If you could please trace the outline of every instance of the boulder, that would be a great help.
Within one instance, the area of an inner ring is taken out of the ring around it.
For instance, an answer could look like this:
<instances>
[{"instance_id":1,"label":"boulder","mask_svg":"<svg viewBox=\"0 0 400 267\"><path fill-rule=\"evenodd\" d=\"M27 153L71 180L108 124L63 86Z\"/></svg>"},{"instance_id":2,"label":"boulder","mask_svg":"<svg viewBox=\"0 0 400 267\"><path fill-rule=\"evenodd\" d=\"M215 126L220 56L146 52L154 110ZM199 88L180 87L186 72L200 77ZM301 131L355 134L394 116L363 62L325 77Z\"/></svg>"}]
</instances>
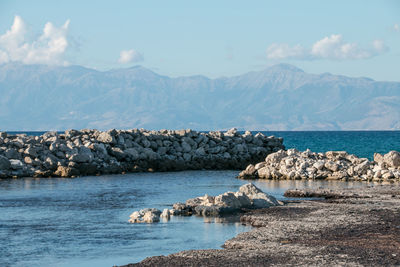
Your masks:
<instances>
[{"instance_id":1,"label":"boulder","mask_svg":"<svg viewBox=\"0 0 400 267\"><path fill-rule=\"evenodd\" d=\"M5 157L0 155L0 170L8 170L11 166L11 164L8 158Z\"/></svg>"},{"instance_id":2,"label":"boulder","mask_svg":"<svg viewBox=\"0 0 400 267\"><path fill-rule=\"evenodd\" d=\"M173 205L173 213L174 215L178 215L187 216L192 215L193 210L191 206L187 205L184 203L176 203L174 204Z\"/></svg>"},{"instance_id":3,"label":"boulder","mask_svg":"<svg viewBox=\"0 0 400 267\"><path fill-rule=\"evenodd\" d=\"M240 203L240 207L243 208L251 208L252 204L252 202L251 200L245 193L241 192L235 192L235 196L238 200Z\"/></svg>"},{"instance_id":4,"label":"boulder","mask_svg":"<svg viewBox=\"0 0 400 267\"><path fill-rule=\"evenodd\" d=\"M210 206L215 204L215 197L211 196L210 196L206 194L205 196L201 197L200 197L189 199L186 202L186 206L188 206L195 207L200 205L205 206Z\"/></svg>"},{"instance_id":5,"label":"boulder","mask_svg":"<svg viewBox=\"0 0 400 267\"><path fill-rule=\"evenodd\" d=\"M268 155L265 160L265 161L267 164L274 163L279 164L282 159L287 156L287 152L283 150L280 150L276 152Z\"/></svg>"},{"instance_id":6,"label":"boulder","mask_svg":"<svg viewBox=\"0 0 400 267\"><path fill-rule=\"evenodd\" d=\"M282 202L276 200L276 198L265 193L253 184L249 183L244 185L239 188L239 192L242 193L248 197L251 201L254 208L264 208L272 206L282 205Z\"/></svg>"},{"instance_id":7,"label":"boulder","mask_svg":"<svg viewBox=\"0 0 400 267\"><path fill-rule=\"evenodd\" d=\"M36 150L34 147L29 146L24 152L26 154L33 157L37 157L38 156L37 152L37 148Z\"/></svg>"},{"instance_id":8,"label":"boulder","mask_svg":"<svg viewBox=\"0 0 400 267\"><path fill-rule=\"evenodd\" d=\"M11 165L11 167L10 165L11 169L16 170L22 169L25 165L23 164L21 160L14 159L10 159L9 161Z\"/></svg>"},{"instance_id":9,"label":"boulder","mask_svg":"<svg viewBox=\"0 0 400 267\"><path fill-rule=\"evenodd\" d=\"M237 176L240 178L245 179L252 179L257 178L257 171L254 165L253 164L249 164L244 171L240 172L241 173Z\"/></svg>"},{"instance_id":10,"label":"boulder","mask_svg":"<svg viewBox=\"0 0 400 267\"><path fill-rule=\"evenodd\" d=\"M385 163L390 167L399 168L400 166L400 153L396 151L390 151L390 152L384 155L383 158Z\"/></svg>"},{"instance_id":11,"label":"boulder","mask_svg":"<svg viewBox=\"0 0 400 267\"><path fill-rule=\"evenodd\" d=\"M248 183L244 185L243 185L239 188L239 192L240 192L248 196L250 195L259 194L257 193L262 193L262 190L261 190L253 184L252 183Z\"/></svg>"},{"instance_id":12,"label":"boulder","mask_svg":"<svg viewBox=\"0 0 400 267\"><path fill-rule=\"evenodd\" d=\"M141 209L143 210L133 212L130 216L129 222L132 223L152 223L159 222L160 220L161 211L157 209L153 208L151 209Z\"/></svg>"},{"instance_id":13,"label":"boulder","mask_svg":"<svg viewBox=\"0 0 400 267\"><path fill-rule=\"evenodd\" d=\"M10 148L6 149L6 150L4 154L6 158L7 157L9 159L20 159L21 157L20 153L15 149L13 148Z\"/></svg>"},{"instance_id":14,"label":"boulder","mask_svg":"<svg viewBox=\"0 0 400 267\"><path fill-rule=\"evenodd\" d=\"M382 163L384 162L384 158L382 154L378 153L374 153L374 162L378 163Z\"/></svg>"},{"instance_id":15,"label":"boulder","mask_svg":"<svg viewBox=\"0 0 400 267\"><path fill-rule=\"evenodd\" d=\"M127 149L123 152L132 160L137 160L139 158L139 154L137 150L133 148L128 148L130 149Z\"/></svg>"},{"instance_id":16,"label":"boulder","mask_svg":"<svg viewBox=\"0 0 400 267\"><path fill-rule=\"evenodd\" d=\"M101 132L97 138L97 141L104 143L113 144L117 143L116 142L116 140L114 136L109 132Z\"/></svg>"},{"instance_id":17,"label":"boulder","mask_svg":"<svg viewBox=\"0 0 400 267\"><path fill-rule=\"evenodd\" d=\"M165 219L168 220L170 219L170 213L168 209L164 209L160 216L160 217Z\"/></svg>"},{"instance_id":18,"label":"boulder","mask_svg":"<svg viewBox=\"0 0 400 267\"><path fill-rule=\"evenodd\" d=\"M80 153L78 154L74 154L70 156L69 160L73 162L80 163L84 163L89 162L93 159L92 158L89 154L84 154Z\"/></svg>"},{"instance_id":19,"label":"boulder","mask_svg":"<svg viewBox=\"0 0 400 267\"><path fill-rule=\"evenodd\" d=\"M195 207L195 213L200 216L219 216L222 212L222 207L216 205L206 206L201 205Z\"/></svg>"},{"instance_id":20,"label":"boulder","mask_svg":"<svg viewBox=\"0 0 400 267\"><path fill-rule=\"evenodd\" d=\"M218 206L225 208L230 208L228 209L236 210L242 208L241 203L235 195L235 193L233 192L226 192L226 193L219 195L215 197L215 205Z\"/></svg>"},{"instance_id":21,"label":"boulder","mask_svg":"<svg viewBox=\"0 0 400 267\"><path fill-rule=\"evenodd\" d=\"M57 170L54 173L54 175L61 177L67 177L78 176L80 171L75 168L62 166L58 166Z\"/></svg>"}]
</instances>

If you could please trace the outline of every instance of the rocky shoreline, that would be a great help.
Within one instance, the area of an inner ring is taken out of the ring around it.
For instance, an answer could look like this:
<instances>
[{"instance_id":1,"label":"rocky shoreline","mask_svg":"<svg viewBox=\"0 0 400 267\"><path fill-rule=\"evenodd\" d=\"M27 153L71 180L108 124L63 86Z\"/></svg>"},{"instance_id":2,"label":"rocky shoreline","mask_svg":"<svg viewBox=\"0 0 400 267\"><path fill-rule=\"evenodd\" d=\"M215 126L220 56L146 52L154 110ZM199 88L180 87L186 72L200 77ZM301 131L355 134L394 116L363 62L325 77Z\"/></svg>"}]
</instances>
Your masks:
<instances>
[{"instance_id":1,"label":"rocky shoreline","mask_svg":"<svg viewBox=\"0 0 400 267\"><path fill-rule=\"evenodd\" d=\"M313 195L327 199L290 201L285 205L250 211L241 217L242 223L254 226L253 230L242 233L232 239L226 241L222 249L196 250L184 251L166 256L160 256L150 257L138 263L125 265L125 267L142 266L296 266L400 266L400 187L398 183L388 185L378 185L370 187L336 190L308 190L297 195L309 196Z\"/></svg>"},{"instance_id":2,"label":"rocky shoreline","mask_svg":"<svg viewBox=\"0 0 400 267\"><path fill-rule=\"evenodd\" d=\"M69 130L64 133L48 132L40 136L28 136L24 134L11 135L0 131L0 178L35 177L74 177L88 175L115 174L119 173L143 171L168 171L214 169L244 169L248 164L262 160L266 155L284 148L283 139L272 136L267 137L261 133L254 135L248 131L243 134L238 133L236 129L232 129L225 132L213 131L207 133L190 130L170 130L150 131L142 129L101 131L86 129L82 130Z\"/></svg>"},{"instance_id":3,"label":"rocky shoreline","mask_svg":"<svg viewBox=\"0 0 400 267\"><path fill-rule=\"evenodd\" d=\"M255 165L251 164L243 171L239 174L238 178L249 179L317 179L340 180L351 181L349 180L362 181L387 182L400 181L400 153L396 151L391 151L384 155L377 153L374 154L374 160L370 161L366 158L361 158L343 151L329 151L325 153L316 153L309 150L301 152L294 149L288 149L287 151L283 150L269 154L264 161L260 162Z\"/></svg>"}]
</instances>

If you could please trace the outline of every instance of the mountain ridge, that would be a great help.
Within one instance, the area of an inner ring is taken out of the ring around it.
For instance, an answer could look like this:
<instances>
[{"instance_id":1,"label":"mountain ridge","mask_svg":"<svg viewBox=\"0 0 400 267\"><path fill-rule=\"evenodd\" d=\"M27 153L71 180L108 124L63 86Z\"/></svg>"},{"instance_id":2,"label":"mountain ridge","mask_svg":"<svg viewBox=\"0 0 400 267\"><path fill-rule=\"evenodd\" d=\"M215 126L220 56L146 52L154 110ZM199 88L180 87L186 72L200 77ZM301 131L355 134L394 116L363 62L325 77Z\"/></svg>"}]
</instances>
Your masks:
<instances>
[{"instance_id":1,"label":"mountain ridge","mask_svg":"<svg viewBox=\"0 0 400 267\"><path fill-rule=\"evenodd\" d=\"M100 130L112 128L136 128L163 129L193 128L199 130L214 130L235 127L239 129L262 130L400 130L400 82L382 82L363 77L356 78L325 73L321 74L310 74L290 64L278 64L257 72L250 72L240 75L213 79L200 75L173 77L164 76L139 65L128 68L100 71L80 66L65 66L27 65L13 63L0 65L0 130L63 130L73 128L96 128Z\"/></svg>"}]
</instances>

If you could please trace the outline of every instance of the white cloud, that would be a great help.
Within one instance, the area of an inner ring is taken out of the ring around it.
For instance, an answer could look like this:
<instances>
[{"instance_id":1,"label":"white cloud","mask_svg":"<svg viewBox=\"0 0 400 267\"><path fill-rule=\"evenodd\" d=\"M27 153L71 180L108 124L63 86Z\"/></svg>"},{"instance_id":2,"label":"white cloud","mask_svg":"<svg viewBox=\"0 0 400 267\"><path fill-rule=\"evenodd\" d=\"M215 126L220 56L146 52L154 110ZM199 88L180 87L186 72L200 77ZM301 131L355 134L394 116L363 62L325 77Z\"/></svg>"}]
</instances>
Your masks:
<instances>
[{"instance_id":1,"label":"white cloud","mask_svg":"<svg viewBox=\"0 0 400 267\"><path fill-rule=\"evenodd\" d=\"M118 60L119 63L124 64L136 62L143 61L144 59L142 55L138 52L133 49L129 50L123 50L120 52L120 56Z\"/></svg>"},{"instance_id":2,"label":"white cloud","mask_svg":"<svg viewBox=\"0 0 400 267\"><path fill-rule=\"evenodd\" d=\"M289 58L298 59L302 59L304 58L306 54L304 48L300 45L296 45L292 47L291 47L287 44L278 44L274 43L267 48L267 57L271 59L282 59Z\"/></svg>"},{"instance_id":3,"label":"white cloud","mask_svg":"<svg viewBox=\"0 0 400 267\"><path fill-rule=\"evenodd\" d=\"M386 52L388 48L382 40L374 40L370 48L366 49L359 47L357 43L351 43L345 42L340 34L334 34L324 38L316 42L309 48L305 48L301 45L290 46L287 44L272 44L266 49L267 58L272 59L287 59L310 60L323 59L338 60L361 59L370 58Z\"/></svg>"},{"instance_id":4,"label":"white cloud","mask_svg":"<svg viewBox=\"0 0 400 267\"><path fill-rule=\"evenodd\" d=\"M55 26L50 22L47 22L44 27L42 35L36 40L30 42L26 40L27 31L25 23L20 16L15 16L13 24L10 29L4 34L0 36L0 64L14 61L18 61L27 64L46 64L53 65L66 64L66 62L62 59L68 45L67 36L68 27L70 21L68 20L59 28Z\"/></svg>"},{"instance_id":5,"label":"white cloud","mask_svg":"<svg viewBox=\"0 0 400 267\"><path fill-rule=\"evenodd\" d=\"M393 29L395 30L393 31L400 32L400 28L399 24L394 24Z\"/></svg>"},{"instance_id":6,"label":"white cloud","mask_svg":"<svg viewBox=\"0 0 400 267\"><path fill-rule=\"evenodd\" d=\"M374 40L372 44L374 48L376 53L379 54L386 52L389 50L389 46L388 48L384 43L383 40L377 40L379 39L375 40Z\"/></svg>"}]
</instances>

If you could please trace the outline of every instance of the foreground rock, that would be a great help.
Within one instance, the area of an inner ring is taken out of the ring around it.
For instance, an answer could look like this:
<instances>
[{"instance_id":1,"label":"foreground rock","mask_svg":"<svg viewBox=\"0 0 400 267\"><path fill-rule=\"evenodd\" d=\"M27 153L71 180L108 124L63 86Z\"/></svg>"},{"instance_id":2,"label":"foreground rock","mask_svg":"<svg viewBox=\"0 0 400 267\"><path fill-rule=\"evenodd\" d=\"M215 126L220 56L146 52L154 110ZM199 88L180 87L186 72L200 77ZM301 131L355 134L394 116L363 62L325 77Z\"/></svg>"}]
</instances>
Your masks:
<instances>
[{"instance_id":1,"label":"foreground rock","mask_svg":"<svg viewBox=\"0 0 400 267\"><path fill-rule=\"evenodd\" d=\"M260 133L253 135L249 132L240 135L234 128L226 132L210 132L206 133L189 130L183 130L175 131L171 130L151 131L134 129L130 130L112 130L104 132L86 129L81 131L69 130L62 134L54 132L48 132L41 136L28 136L24 134L12 135L0 131L0 178L32 176L37 177L69 177L141 171L167 171L213 169L242 169L250 163L262 160L266 155L284 148L282 144L282 138L268 137Z\"/></svg>"},{"instance_id":2,"label":"foreground rock","mask_svg":"<svg viewBox=\"0 0 400 267\"><path fill-rule=\"evenodd\" d=\"M241 217L242 223L256 227L249 232L242 233L232 239L225 242L222 249L198 250L184 251L166 256L150 257L139 263L126 265L131 267L136 266L400 266L400 187L396 184L381 186L335 191L331 192L338 195L370 196L366 198L353 197L313 201L306 200L290 203L286 205L257 210L247 213Z\"/></svg>"},{"instance_id":3,"label":"foreground rock","mask_svg":"<svg viewBox=\"0 0 400 267\"><path fill-rule=\"evenodd\" d=\"M160 216L168 220L170 216L189 216L193 215L204 216L218 216L229 213L233 213L241 211L244 209L256 209L265 208L282 205L283 203L263 192L253 184L249 183L240 187L238 192L227 192L217 196L209 196L207 195L187 200L186 203L175 203L172 210L166 209L162 212L156 209L145 209L140 211L136 211L131 214L129 222L134 223L151 223L160 221Z\"/></svg>"},{"instance_id":4,"label":"foreground rock","mask_svg":"<svg viewBox=\"0 0 400 267\"><path fill-rule=\"evenodd\" d=\"M159 222L160 220L161 211L153 208L154 209L144 209L139 211L133 212L130 216L129 222L132 223L150 223Z\"/></svg>"},{"instance_id":5,"label":"foreground rock","mask_svg":"<svg viewBox=\"0 0 400 267\"><path fill-rule=\"evenodd\" d=\"M255 165L251 164L243 171L239 174L239 178L250 179L262 178L263 179L319 179L342 180L379 181L391 181L400 180L400 153L396 151L392 151L384 155L377 153L374 154L374 161L370 161L366 158L359 158L344 151L329 151L325 153L317 153L309 151L300 152L294 149L290 149L286 151L282 150L269 154L264 161Z\"/></svg>"}]
</instances>

